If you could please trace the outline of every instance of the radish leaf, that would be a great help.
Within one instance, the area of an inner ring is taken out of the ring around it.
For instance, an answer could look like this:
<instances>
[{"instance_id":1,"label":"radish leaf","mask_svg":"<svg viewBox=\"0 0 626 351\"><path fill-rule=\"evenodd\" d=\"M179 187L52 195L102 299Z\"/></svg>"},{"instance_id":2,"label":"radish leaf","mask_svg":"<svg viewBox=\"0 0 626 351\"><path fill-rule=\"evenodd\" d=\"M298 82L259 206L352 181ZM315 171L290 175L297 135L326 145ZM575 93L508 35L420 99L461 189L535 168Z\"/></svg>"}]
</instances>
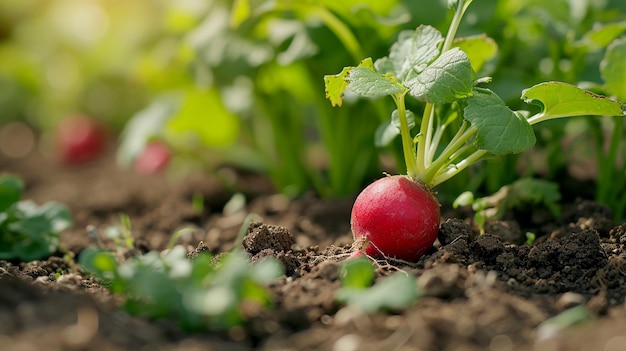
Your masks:
<instances>
[{"instance_id":1,"label":"radish leaf","mask_svg":"<svg viewBox=\"0 0 626 351\"><path fill-rule=\"evenodd\" d=\"M383 75L376 71L370 58L364 60L356 67L349 71L348 80L348 89L349 89L359 95L366 97L374 98L403 93L407 89L396 81L392 74Z\"/></svg>"},{"instance_id":2,"label":"radish leaf","mask_svg":"<svg viewBox=\"0 0 626 351\"><path fill-rule=\"evenodd\" d=\"M626 100L626 39L621 39L615 41L608 47L600 66L601 73L607 90L612 94L622 100Z\"/></svg>"},{"instance_id":3,"label":"radish leaf","mask_svg":"<svg viewBox=\"0 0 626 351\"><path fill-rule=\"evenodd\" d=\"M484 35L477 35L469 37L461 38L454 40L453 47L457 47L464 51L468 55L472 68L475 72L479 72L481 68L485 65L485 63L492 59L497 55L498 47L493 39Z\"/></svg>"},{"instance_id":4,"label":"radish leaf","mask_svg":"<svg viewBox=\"0 0 626 351\"><path fill-rule=\"evenodd\" d=\"M440 51L438 47L439 42L443 40L441 33L436 29L430 26L421 25L414 31L404 31L400 33L397 41L391 48L389 57L377 61L377 68L385 67L387 70L381 70L382 74L393 72L400 81L405 82L415 77L425 69L439 55Z\"/></svg>"},{"instance_id":5,"label":"radish leaf","mask_svg":"<svg viewBox=\"0 0 626 351\"><path fill-rule=\"evenodd\" d=\"M467 104L464 111L464 116L478 131L476 141L478 148L486 150L494 154L499 155L514 153L518 153L535 144L536 139L532 128L525 118L519 112L515 112L509 109L503 101L494 93L487 89L475 88L474 95L465 100Z\"/></svg>"},{"instance_id":6,"label":"radish leaf","mask_svg":"<svg viewBox=\"0 0 626 351\"><path fill-rule=\"evenodd\" d=\"M542 112L530 118L529 123L534 124L547 120L556 118L587 115L595 115L618 116L624 115L624 106L619 102L610 99L606 97L589 92L570 84L559 82L547 82L538 84L530 88L524 90L521 97L525 102L542 106Z\"/></svg>"},{"instance_id":7,"label":"radish leaf","mask_svg":"<svg viewBox=\"0 0 626 351\"><path fill-rule=\"evenodd\" d=\"M405 83L410 90L410 94L418 100L434 103L449 103L471 95L473 86L473 71L467 54L458 48L454 48L445 52L439 57L420 74Z\"/></svg>"},{"instance_id":8,"label":"radish leaf","mask_svg":"<svg viewBox=\"0 0 626 351\"><path fill-rule=\"evenodd\" d=\"M411 305L418 296L415 276L397 272L388 277L371 287L367 288L345 287L340 288L336 293L336 298L352 306L359 308L368 313L371 313L382 310L397 310L405 308Z\"/></svg>"}]
</instances>

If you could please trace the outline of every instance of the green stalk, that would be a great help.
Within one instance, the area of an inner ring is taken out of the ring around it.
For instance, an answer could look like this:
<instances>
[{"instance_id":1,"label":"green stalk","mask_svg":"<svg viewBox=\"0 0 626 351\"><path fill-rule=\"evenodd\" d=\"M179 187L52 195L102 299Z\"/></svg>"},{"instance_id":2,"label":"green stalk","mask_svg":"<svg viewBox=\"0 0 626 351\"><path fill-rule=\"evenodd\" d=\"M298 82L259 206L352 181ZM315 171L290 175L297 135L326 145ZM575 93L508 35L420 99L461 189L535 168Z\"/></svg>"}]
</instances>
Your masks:
<instances>
[{"instance_id":1,"label":"green stalk","mask_svg":"<svg viewBox=\"0 0 626 351\"><path fill-rule=\"evenodd\" d=\"M426 156L429 152L428 153L429 146L426 140L430 138L433 115L434 104L428 102L425 107L425 108L420 126L420 131L417 137L417 147L416 162L418 170L421 176L426 170Z\"/></svg>"},{"instance_id":2,"label":"green stalk","mask_svg":"<svg viewBox=\"0 0 626 351\"><path fill-rule=\"evenodd\" d=\"M478 161L487 154L486 150L481 149L476 151L472 154L463 160L456 164L454 168L445 171L434 178L431 183L430 186L434 187L435 186L442 183L456 175L462 171L466 168Z\"/></svg>"},{"instance_id":3,"label":"green stalk","mask_svg":"<svg viewBox=\"0 0 626 351\"><path fill-rule=\"evenodd\" d=\"M416 179L418 172L414 149L413 141L410 135L410 131L406 114L405 99L404 99L406 92L403 93L392 95L394 101L397 107L400 126L400 130L404 157L407 170L407 174L411 179Z\"/></svg>"},{"instance_id":4,"label":"green stalk","mask_svg":"<svg viewBox=\"0 0 626 351\"><path fill-rule=\"evenodd\" d=\"M364 57L360 44L347 25L325 7L291 1L287 3L280 3L275 6L279 9L287 9L300 10L306 13L313 14L319 17L324 23L337 37L357 63Z\"/></svg>"},{"instance_id":5,"label":"green stalk","mask_svg":"<svg viewBox=\"0 0 626 351\"><path fill-rule=\"evenodd\" d=\"M417 168L421 174L426 172L430 172L431 164L431 159L426 155L431 155L431 145L434 121L434 115L435 105L432 103L427 103L425 107L424 112L420 126L420 131L417 140L417 145L416 160ZM441 50L441 53L443 53L451 48L462 19L464 14L472 0L458 0L455 12ZM428 179L425 175L419 178L428 184Z\"/></svg>"},{"instance_id":6,"label":"green stalk","mask_svg":"<svg viewBox=\"0 0 626 351\"><path fill-rule=\"evenodd\" d=\"M471 127L465 131L462 127L441 154L431 165L422 178L425 183L431 186L435 186L431 183L440 170L448 166L454 160L452 157L477 131L476 127Z\"/></svg>"}]
</instances>

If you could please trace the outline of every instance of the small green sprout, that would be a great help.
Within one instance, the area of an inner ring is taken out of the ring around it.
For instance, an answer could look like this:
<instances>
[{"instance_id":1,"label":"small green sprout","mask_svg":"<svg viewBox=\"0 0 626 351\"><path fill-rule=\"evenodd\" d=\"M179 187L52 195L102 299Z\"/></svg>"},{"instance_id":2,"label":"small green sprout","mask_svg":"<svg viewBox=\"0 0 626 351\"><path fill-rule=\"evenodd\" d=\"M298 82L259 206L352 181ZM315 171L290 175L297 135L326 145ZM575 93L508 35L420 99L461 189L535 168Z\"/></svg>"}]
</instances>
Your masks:
<instances>
[{"instance_id":1,"label":"small green sprout","mask_svg":"<svg viewBox=\"0 0 626 351\"><path fill-rule=\"evenodd\" d=\"M349 305L362 310L367 313L372 313L384 310L400 310L408 307L417 299L418 295L416 279L413 275L401 272L397 272L385 278L373 285L372 284L376 275L372 264L368 259L362 257L351 260L348 260L343 266L341 272L342 287L336 293L336 299Z\"/></svg>"},{"instance_id":2,"label":"small green sprout","mask_svg":"<svg viewBox=\"0 0 626 351\"><path fill-rule=\"evenodd\" d=\"M58 250L60 232L68 228L72 225L71 215L66 207L56 202L49 202L40 206L31 201L20 201L24 190L24 182L16 176L8 175L0 175L0 259L17 259L26 262L48 257Z\"/></svg>"}]
</instances>

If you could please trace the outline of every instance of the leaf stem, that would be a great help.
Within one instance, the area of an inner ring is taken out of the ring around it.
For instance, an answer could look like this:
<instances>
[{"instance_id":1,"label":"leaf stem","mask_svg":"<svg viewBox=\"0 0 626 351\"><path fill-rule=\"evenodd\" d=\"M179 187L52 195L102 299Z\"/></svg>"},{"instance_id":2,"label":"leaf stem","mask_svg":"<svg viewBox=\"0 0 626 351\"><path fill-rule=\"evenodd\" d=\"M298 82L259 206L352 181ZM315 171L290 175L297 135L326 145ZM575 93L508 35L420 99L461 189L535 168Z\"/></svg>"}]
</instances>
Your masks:
<instances>
[{"instance_id":1,"label":"leaf stem","mask_svg":"<svg viewBox=\"0 0 626 351\"><path fill-rule=\"evenodd\" d=\"M423 175L426 171L427 166L426 161L426 156L429 148L428 139L432 139L431 138L433 120L433 116L434 104L428 102L425 107L425 108L420 126L420 131L417 137L417 145L416 164L420 175ZM423 178L420 179L424 180Z\"/></svg>"},{"instance_id":2,"label":"leaf stem","mask_svg":"<svg viewBox=\"0 0 626 351\"><path fill-rule=\"evenodd\" d=\"M466 128L467 122L464 121L460 129L445 149L437 158L423 175L422 180L431 187L434 186L433 181L438 172L455 160L452 157L478 130L474 127Z\"/></svg>"},{"instance_id":3,"label":"leaf stem","mask_svg":"<svg viewBox=\"0 0 626 351\"><path fill-rule=\"evenodd\" d=\"M430 169L433 167L432 158L434 151L430 151L437 146L431 145L433 138L434 120L435 104L428 102L425 106L419 133L417 139L416 165L421 180L428 184L431 176L437 171L439 167L434 167L435 169ZM458 0L456 9L441 50L441 54L450 49L459 27L463 16L469 5L471 4L472 0ZM459 144L457 148L463 145Z\"/></svg>"},{"instance_id":4,"label":"leaf stem","mask_svg":"<svg viewBox=\"0 0 626 351\"><path fill-rule=\"evenodd\" d=\"M292 7L300 6L304 8L310 8L307 10L319 16L326 25L339 39L349 52L356 62L360 61L362 57L364 57L360 44L347 25L338 18L330 11L326 8L321 6L307 5L299 5L291 4Z\"/></svg>"},{"instance_id":5,"label":"leaf stem","mask_svg":"<svg viewBox=\"0 0 626 351\"><path fill-rule=\"evenodd\" d=\"M487 150L479 149L466 158L456 164L453 168L449 169L438 175L431 181L430 186L434 187L435 186L442 183L451 178L462 171L466 168L480 160L484 156L489 152L485 151Z\"/></svg>"},{"instance_id":6,"label":"leaf stem","mask_svg":"<svg viewBox=\"0 0 626 351\"><path fill-rule=\"evenodd\" d=\"M397 107L400 126L400 132L402 141L403 151L408 176L413 179L416 179L418 172L413 141L410 135L410 131L406 114L405 99L404 99L406 92L403 93L391 95Z\"/></svg>"}]
</instances>

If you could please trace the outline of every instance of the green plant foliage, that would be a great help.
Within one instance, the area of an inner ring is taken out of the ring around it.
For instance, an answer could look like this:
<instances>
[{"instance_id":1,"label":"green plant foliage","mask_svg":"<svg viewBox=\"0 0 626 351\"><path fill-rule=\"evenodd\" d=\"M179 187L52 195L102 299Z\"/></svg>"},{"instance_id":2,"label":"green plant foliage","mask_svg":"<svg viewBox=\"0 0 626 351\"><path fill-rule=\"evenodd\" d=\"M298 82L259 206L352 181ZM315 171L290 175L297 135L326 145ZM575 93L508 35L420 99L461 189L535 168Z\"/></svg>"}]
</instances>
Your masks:
<instances>
[{"instance_id":1,"label":"green plant foliage","mask_svg":"<svg viewBox=\"0 0 626 351\"><path fill-rule=\"evenodd\" d=\"M561 198L558 184L541 179L529 178L522 178L512 183L501 188L493 194L485 197L477 198L470 192L462 192L453 203L454 207L471 205L475 213L474 219L483 234L486 220L501 219L507 211L518 209L522 209L530 207L534 208L542 206L548 209L555 218L559 216L560 212L558 205Z\"/></svg>"},{"instance_id":2,"label":"green plant foliage","mask_svg":"<svg viewBox=\"0 0 626 351\"><path fill-rule=\"evenodd\" d=\"M550 119L575 116L588 115L597 115L620 116L625 114L625 109L622 103L584 90L570 84L558 82L545 82L524 90L521 98L529 103L537 104L542 107L541 113L530 118L529 121L533 124Z\"/></svg>"},{"instance_id":3,"label":"green plant foliage","mask_svg":"<svg viewBox=\"0 0 626 351\"><path fill-rule=\"evenodd\" d=\"M126 299L125 309L130 313L151 318L168 318L176 320L183 329L190 331L226 329L246 323L246 317L242 309L242 304L255 304L261 307L268 307L271 303L271 296L264 287L285 272L282 264L271 257L251 265L247 255L241 251L236 250L216 258L208 254L201 254L191 259L187 257L185 249L181 246L176 246L163 255L154 250L142 256L134 257L123 263L118 263L113 255L106 251L87 249L80 256L79 263L88 271L109 282L110 291L123 295Z\"/></svg>"},{"instance_id":4,"label":"green plant foliage","mask_svg":"<svg viewBox=\"0 0 626 351\"><path fill-rule=\"evenodd\" d=\"M412 275L400 272L397 272L377 282L377 283L370 287L362 286L363 277L347 278L345 280L344 286L337 291L335 296L340 301L368 313L372 313L380 311L397 311L409 307L418 297L416 278ZM354 284L349 286L345 283Z\"/></svg>"},{"instance_id":5,"label":"green plant foliage","mask_svg":"<svg viewBox=\"0 0 626 351\"><path fill-rule=\"evenodd\" d=\"M407 175L432 187L444 182L457 175L463 170L490 155L502 155L521 152L535 144L536 138L531 126L537 123L556 118L586 115L609 116L624 116L624 107L622 103L566 83L553 81L537 84L523 91L522 98L525 102L540 105L543 111L533 115L525 111L514 111L492 90L477 87L477 85L492 82L490 77L476 78L474 67L479 68L496 55L497 47L487 36L454 40L462 19L472 0L448 2L456 10L445 38L435 27L421 25L414 31L404 31L400 33L396 42L391 46L389 56L378 59L372 67L370 58L364 60L356 67L346 67L337 75L325 76L326 94L332 105L340 105L344 91L351 91L361 96L375 98L389 95L396 105ZM418 101L425 103L418 133L413 138L409 122L409 113L405 99L407 94ZM389 130L390 123L377 133L377 144L387 145L394 136ZM451 139L443 140L444 131L453 126ZM461 106L464 120L453 125ZM461 47L472 50L471 54L475 61L473 67L469 56ZM554 4L556 16L564 3ZM486 49L483 56L478 49Z\"/></svg>"},{"instance_id":6,"label":"green plant foliage","mask_svg":"<svg viewBox=\"0 0 626 351\"><path fill-rule=\"evenodd\" d=\"M605 85L605 89L611 94L622 100L626 100L626 38L622 38L614 41L608 46L603 59L600 65L600 69Z\"/></svg>"},{"instance_id":7,"label":"green plant foliage","mask_svg":"<svg viewBox=\"0 0 626 351\"><path fill-rule=\"evenodd\" d=\"M19 178L11 175L0 175L0 259L18 259L24 262L45 258L51 255L59 248L59 233L72 225L72 218L66 207L53 201L40 206L30 201L19 201L22 195L24 184Z\"/></svg>"},{"instance_id":8,"label":"green plant foliage","mask_svg":"<svg viewBox=\"0 0 626 351\"><path fill-rule=\"evenodd\" d=\"M465 100L464 117L478 130L476 138L476 144L479 149L484 149L496 155L502 155L512 153L518 153L534 145L536 139L531 126L522 114L511 110L496 94L489 90L477 88L472 96Z\"/></svg>"}]
</instances>

